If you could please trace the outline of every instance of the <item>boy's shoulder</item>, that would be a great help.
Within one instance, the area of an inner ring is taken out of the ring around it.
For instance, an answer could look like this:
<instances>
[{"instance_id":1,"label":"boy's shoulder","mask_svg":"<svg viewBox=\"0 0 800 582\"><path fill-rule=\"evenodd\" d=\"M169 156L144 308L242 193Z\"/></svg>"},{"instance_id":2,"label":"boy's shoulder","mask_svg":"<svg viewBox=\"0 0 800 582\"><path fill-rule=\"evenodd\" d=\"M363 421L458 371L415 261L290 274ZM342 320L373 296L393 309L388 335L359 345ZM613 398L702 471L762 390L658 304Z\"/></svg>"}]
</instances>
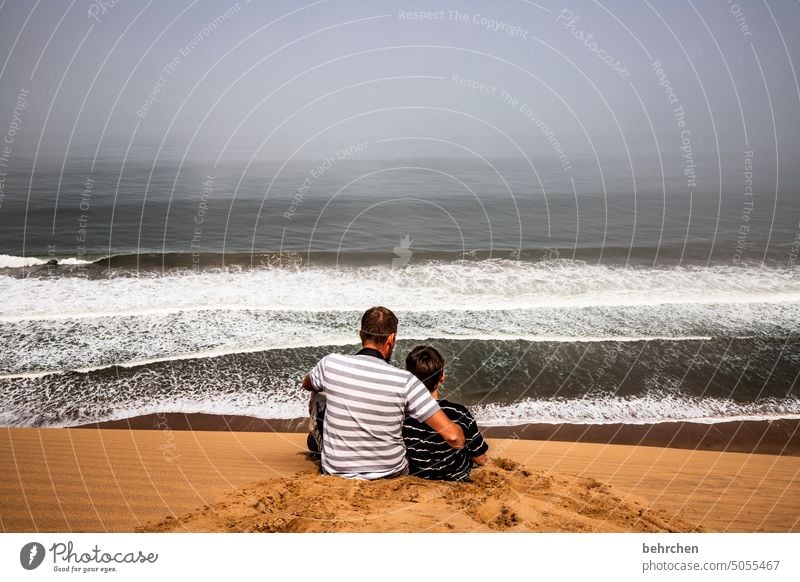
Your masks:
<instances>
[{"instance_id":1,"label":"boy's shoulder","mask_svg":"<svg viewBox=\"0 0 800 582\"><path fill-rule=\"evenodd\" d=\"M457 403L443 399L440 399L438 402L443 411L450 417L450 412L461 417L465 416L468 418L472 418L472 414L467 407L459 403Z\"/></svg>"}]
</instances>

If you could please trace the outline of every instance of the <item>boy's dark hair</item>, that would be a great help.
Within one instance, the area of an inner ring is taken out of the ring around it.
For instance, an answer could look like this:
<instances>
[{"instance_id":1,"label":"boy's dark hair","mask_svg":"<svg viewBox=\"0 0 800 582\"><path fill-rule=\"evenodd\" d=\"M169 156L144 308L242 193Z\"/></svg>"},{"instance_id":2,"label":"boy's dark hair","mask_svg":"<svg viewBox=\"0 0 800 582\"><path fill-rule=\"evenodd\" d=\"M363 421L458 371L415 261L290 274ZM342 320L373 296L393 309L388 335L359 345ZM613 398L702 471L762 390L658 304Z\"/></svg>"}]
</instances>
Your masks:
<instances>
[{"instance_id":1,"label":"boy's dark hair","mask_svg":"<svg viewBox=\"0 0 800 582\"><path fill-rule=\"evenodd\" d=\"M398 320L394 313L387 308L378 306L368 309L363 315L361 321L360 337L363 343L368 342L378 345L385 344L389 336L397 332Z\"/></svg>"},{"instance_id":2,"label":"boy's dark hair","mask_svg":"<svg viewBox=\"0 0 800 582\"><path fill-rule=\"evenodd\" d=\"M444 368L444 359L438 350L430 346L417 346L406 356L406 369L417 377L426 387L430 392L434 391L441 378Z\"/></svg>"}]
</instances>

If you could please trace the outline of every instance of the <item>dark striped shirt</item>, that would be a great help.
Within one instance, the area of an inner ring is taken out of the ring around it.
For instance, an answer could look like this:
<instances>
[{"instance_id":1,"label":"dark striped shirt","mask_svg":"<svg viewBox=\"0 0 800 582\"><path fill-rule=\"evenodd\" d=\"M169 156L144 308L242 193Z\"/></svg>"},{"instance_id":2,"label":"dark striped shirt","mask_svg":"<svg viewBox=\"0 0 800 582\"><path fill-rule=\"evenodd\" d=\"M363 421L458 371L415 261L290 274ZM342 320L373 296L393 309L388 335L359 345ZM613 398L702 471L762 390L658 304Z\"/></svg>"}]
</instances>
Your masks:
<instances>
[{"instance_id":1,"label":"dark striped shirt","mask_svg":"<svg viewBox=\"0 0 800 582\"><path fill-rule=\"evenodd\" d=\"M463 429L466 441L465 448L458 450L454 449L430 427L411 418L404 420L403 437L406 445L410 474L429 479L463 481L468 479L472 466L472 458L484 454L489 448L478 429L475 419L465 406L441 399L437 402L449 418Z\"/></svg>"},{"instance_id":2,"label":"dark striped shirt","mask_svg":"<svg viewBox=\"0 0 800 582\"><path fill-rule=\"evenodd\" d=\"M313 388L326 394L326 401L321 466L323 473L352 478L375 479L401 474L407 469L407 463L402 435L403 419L408 416L423 422L439 411L439 406L422 383L412 374L371 355L350 355L332 354L323 358L309 373Z\"/></svg>"}]
</instances>

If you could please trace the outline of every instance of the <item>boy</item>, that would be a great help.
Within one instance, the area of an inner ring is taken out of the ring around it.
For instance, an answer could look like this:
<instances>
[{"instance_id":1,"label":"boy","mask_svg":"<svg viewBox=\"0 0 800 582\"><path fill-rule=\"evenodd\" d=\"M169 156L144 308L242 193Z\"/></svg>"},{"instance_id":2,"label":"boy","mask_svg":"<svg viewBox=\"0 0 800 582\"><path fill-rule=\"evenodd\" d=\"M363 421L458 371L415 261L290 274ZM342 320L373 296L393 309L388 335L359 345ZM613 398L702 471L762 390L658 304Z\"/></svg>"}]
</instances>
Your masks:
<instances>
[{"instance_id":1,"label":"boy","mask_svg":"<svg viewBox=\"0 0 800 582\"><path fill-rule=\"evenodd\" d=\"M474 462L480 466L486 463L488 446L479 431L473 416L465 406L439 398L439 389L445 378L443 357L435 348L428 346L417 346L406 357L406 369L417 377L426 387L450 420L462 427L467 445L461 449L454 449L434 431L425 424L410 418L405 419L403 427L403 437L406 447L410 474L427 479L463 481L468 479Z\"/></svg>"}]
</instances>

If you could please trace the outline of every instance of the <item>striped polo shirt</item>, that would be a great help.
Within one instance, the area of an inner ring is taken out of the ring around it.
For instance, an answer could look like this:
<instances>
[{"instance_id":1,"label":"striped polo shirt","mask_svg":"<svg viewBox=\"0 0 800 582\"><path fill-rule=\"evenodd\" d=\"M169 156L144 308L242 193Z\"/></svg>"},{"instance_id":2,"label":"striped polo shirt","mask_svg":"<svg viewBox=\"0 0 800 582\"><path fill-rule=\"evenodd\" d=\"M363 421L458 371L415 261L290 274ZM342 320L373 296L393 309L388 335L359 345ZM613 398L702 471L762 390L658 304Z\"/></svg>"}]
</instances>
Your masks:
<instances>
[{"instance_id":1,"label":"striped polo shirt","mask_svg":"<svg viewBox=\"0 0 800 582\"><path fill-rule=\"evenodd\" d=\"M321 457L321 472L348 478L375 479L402 474L407 468L406 452L402 434L403 419L407 416L423 422L441 409L422 383L411 373L397 368L370 353L378 354L373 350L364 350L356 355L330 354L319 361L309 374L313 388L325 394L327 403L323 432L323 445Z\"/></svg>"}]
</instances>

